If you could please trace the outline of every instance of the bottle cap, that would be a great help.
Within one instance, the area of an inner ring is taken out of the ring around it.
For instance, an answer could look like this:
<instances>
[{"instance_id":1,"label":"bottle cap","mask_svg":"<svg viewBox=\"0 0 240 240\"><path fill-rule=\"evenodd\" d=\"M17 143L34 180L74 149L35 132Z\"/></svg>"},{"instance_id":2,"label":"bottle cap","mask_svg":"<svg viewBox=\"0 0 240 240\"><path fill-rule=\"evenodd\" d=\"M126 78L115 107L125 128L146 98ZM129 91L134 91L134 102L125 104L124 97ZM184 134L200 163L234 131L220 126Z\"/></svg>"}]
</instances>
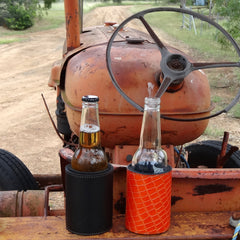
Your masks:
<instances>
[{"instance_id":1,"label":"bottle cap","mask_svg":"<svg viewBox=\"0 0 240 240\"><path fill-rule=\"evenodd\" d=\"M99 101L99 97L94 95L87 95L82 97L82 101L87 102L98 102Z\"/></svg>"}]
</instances>

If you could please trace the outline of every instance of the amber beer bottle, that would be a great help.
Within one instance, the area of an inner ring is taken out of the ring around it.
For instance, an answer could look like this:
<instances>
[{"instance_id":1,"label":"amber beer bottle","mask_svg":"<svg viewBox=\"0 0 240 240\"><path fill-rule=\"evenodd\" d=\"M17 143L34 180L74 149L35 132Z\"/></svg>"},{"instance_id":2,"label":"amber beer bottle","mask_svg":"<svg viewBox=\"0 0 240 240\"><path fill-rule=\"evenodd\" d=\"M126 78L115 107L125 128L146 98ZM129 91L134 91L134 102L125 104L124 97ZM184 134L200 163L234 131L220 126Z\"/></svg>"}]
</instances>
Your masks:
<instances>
[{"instance_id":1,"label":"amber beer bottle","mask_svg":"<svg viewBox=\"0 0 240 240\"><path fill-rule=\"evenodd\" d=\"M95 172L104 170L108 167L108 163L106 155L101 145L100 136L100 128L98 106L99 97L92 95L82 96L82 110L80 128L79 144L73 156L71 163L72 168L79 171L84 172Z\"/></svg>"},{"instance_id":2,"label":"amber beer bottle","mask_svg":"<svg viewBox=\"0 0 240 240\"><path fill-rule=\"evenodd\" d=\"M133 157L132 161L132 165L135 171L142 173L155 174L164 173L168 165L166 152L161 148L161 136L160 113L160 98L149 98L145 97L144 111L142 123L139 146Z\"/></svg>"}]
</instances>

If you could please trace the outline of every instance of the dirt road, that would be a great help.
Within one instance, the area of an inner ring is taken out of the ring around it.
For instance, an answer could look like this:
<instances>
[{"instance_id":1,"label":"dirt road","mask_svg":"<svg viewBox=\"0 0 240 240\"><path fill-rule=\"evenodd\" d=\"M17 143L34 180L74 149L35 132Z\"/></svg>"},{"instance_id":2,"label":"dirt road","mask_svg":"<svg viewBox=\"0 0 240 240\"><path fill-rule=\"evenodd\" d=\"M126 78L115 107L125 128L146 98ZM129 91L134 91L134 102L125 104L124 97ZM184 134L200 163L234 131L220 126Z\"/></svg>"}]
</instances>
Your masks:
<instances>
[{"instance_id":1,"label":"dirt road","mask_svg":"<svg viewBox=\"0 0 240 240\"><path fill-rule=\"evenodd\" d=\"M56 173L60 173L58 152L62 145L54 130L48 117L40 94L43 93L47 102L52 115L55 120L55 101L56 95L54 89L49 88L47 84L52 64L62 58L62 49L65 36L65 25L57 29L45 31L37 33L30 33L23 36L25 40L22 42L0 45L0 84L0 148L8 150L17 156L23 161L33 174L38 173L45 174ZM84 17L84 27L91 26L100 25L107 21L116 22L120 23L132 14L127 7L106 7L95 10ZM239 138L240 134L239 129L239 121L231 119L226 119L224 116L219 118L218 123L221 126L227 120L226 131L230 131L233 136L232 141L240 146Z\"/></svg>"},{"instance_id":2,"label":"dirt road","mask_svg":"<svg viewBox=\"0 0 240 240\"><path fill-rule=\"evenodd\" d=\"M52 115L55 120L55 105L56 97L55 90L48 87L47 83L49 78L52 64L56 61L62 58L62 49L65 38L65 25L57 29L45 31L37 33L30 33L23 36L26 41L0 45L0 84L0 148L10 151L23 161L32 173L40 173L44 174L55 173L60 173L58 152L62 145L51 124L44 106L41 95L42 92L47 102ZM111 11L107 8L102 8L84 16L84 27L104 24L105 21L112 21L121 22L130 15L126 7L120 8L111 7Z\"/></svg>"}]
</instances>

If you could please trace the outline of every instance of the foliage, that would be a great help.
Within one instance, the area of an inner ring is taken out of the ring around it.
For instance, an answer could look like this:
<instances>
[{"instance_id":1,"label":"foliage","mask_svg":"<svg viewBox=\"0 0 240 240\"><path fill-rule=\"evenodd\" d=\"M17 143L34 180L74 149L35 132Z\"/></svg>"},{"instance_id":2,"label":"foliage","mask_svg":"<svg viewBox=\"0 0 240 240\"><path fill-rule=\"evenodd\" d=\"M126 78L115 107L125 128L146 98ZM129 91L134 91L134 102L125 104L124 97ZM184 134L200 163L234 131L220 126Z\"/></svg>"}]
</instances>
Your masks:
<instances>
[{"instance_id":1,"label":"foliage","mask_svg":"<svg viewBox=\"0 0 240 240\"><path fill-rule=\"evenodd\" d=\"M224 27L226 27L226 29L232 36L237 42L240 42L240 24L239 26L240 18L240 4L239 0L217 0L219 1L215 1L215 7L218 14L219 12L219 14L227 19L228 20L224 22ZM226 40L219 38L219 42L226 46L227 44Z\"/></svg>"},{"instance_id":2,"label":"foliage","mask_svg":"<svg viewBox=\"0 0 240 240\"><path fill-rule=\"evenodd\" d=\"M168 0L168 3L172 4L176 4L182 7L185 6L193 5L192 4L192 0Z\"/></svg>"},{"instance_id":3,"label":"foliage","mask_svg":"<svg viewBox=\"0 0 240 240\"><path fill-rule=\"evenodd\" d=\"M1 0L0 7L0 15L3 16L3 22L9 29L18 30L22 30L30 27L33 25L35 17L37 16L37 12L40 8L39 1L37 0Z\"/></svg>"},{"instance_id":4,"label":"foliage","mask_svg":"<svg viewBox=\"0 0 240 240\"><path fill-rule=\"evenodd\" d=\"M50 9L52 7L52 3L56 2L56 0L44 0L44 8L46 9Z\"/></svg>"}]
</instances>

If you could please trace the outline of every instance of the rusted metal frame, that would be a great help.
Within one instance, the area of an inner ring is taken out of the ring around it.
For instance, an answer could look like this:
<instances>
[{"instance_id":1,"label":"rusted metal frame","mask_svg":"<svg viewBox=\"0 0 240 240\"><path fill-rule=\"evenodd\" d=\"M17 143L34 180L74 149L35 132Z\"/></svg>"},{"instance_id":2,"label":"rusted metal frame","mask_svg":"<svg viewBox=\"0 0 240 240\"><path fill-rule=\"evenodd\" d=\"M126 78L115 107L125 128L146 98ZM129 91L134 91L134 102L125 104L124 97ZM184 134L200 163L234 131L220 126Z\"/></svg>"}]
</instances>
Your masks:
<instances>
[{"instance_id":1,"label":"rusted metal frame","mask_svg":"<svg viewBox=\"0 0 240 240\"><path fill-rule=\"evenodd\" d=\"M217 165L217 167L221 167L220 166L222 167L224 163L223 162L223 158L226 154L228 141L229 139L229 132L224 132L223 140L222 143L222 147L220 155L218 158Z\"/></svg>"},{"instance_id":2,"label":"rusted metal frame","mask_svg":"<svg viewBox=\"0 0 240 240\"><path fill-rule=\"evenodd\" d=\"M240 205L238 199L240 191L240 169L204 169L190 168L192 169L184 168L173 168L172 174L173 180L172 193L173 193L172 197L173 211L203 211L205 208L205 211L226 211L233 210L234 212L240 211ZM126 167L129 163L127 160L128 156L133 154L136 150L137 146L116 146L113 151L112 156L112 161L115 168L114 175L114 215L124 211L125 188ZM168 154L174 152L167 148ZM174 163L174 157L170 157L172 160ZM124 187L119 186L120 182ZM202 204L208 202L209 204L204 205ZM201 206L201 209L197 206Z\"/></svg>"},{"instance_id":3,"label":"rusted metal frame","mask_svg":"<svg viewBox=\"0 0 240 240\"><path fill-rule=\"evenodd\" d=\"M230 227L227 219L230 212L216 213L208 214L210 213L198 213L172 213L170 227L168 231L162 234L154 235L141 235L132 233L126 230L125 225L125 219L124 215L113 216L113 226L111 230L103 234L92 236L81 236L74 234L70 234L66 229L65 216L49 216L45 218L39 217L11 218L0 218L1 227L0 232L2 239L9 239L39 240L46 239L44 240L62 239L90 239L123 239L134 240L138 239L161 240L161 239L168 240L197 240L212 239L216 240L225 239L223 240L231 239L235 228Z\"/></svg>"},{"instance_id":4,"label":"rusted metal frame","mask_svg":"<svg viewBox=\"0 0 240 240\"><path fill-rule=\"evenodd\" d=\"M173 171L173 178L183 178L187 179L190 178L197 179L195 178L208 179L234 179L239 180L240 178L240 169L233 169L229 168L221 169L214 168L204 169L193 168L189 169L183 168L174 168Z\"/></svg>"},{"instance_id":5,"label":"rusted metal frame","mask_svg":"<svg viewBox=\"0 0 240 240\"><path fill-rule=\"evenodd\" d=\"M234 218L239 217L240 207L238 198L240 190L240 170L238 169L196 169L173 169L172 211L173 212L208 211L210 215L212 211L230 211L234 214ZM125 213L126 179L126 165L119 166L118 164L114 164L114 179L113 208L114 216ZM45 217L48 215L64 215L64 209L61 209L61 213L58 211L50 210L48 204L50 191L62 191L63 189L62 185L55 185L46 187L45 203L43 204ZM205 206L204 203L208 203Z\"/></svg>"},{"instance_id":6,"label":"rusted metal frame","mask_svg":"<svg viewBox=\"0 0 240 240\"><path fill-rule=\"evenodd\" d=\"M215 174L214 168L209 171L207 169L194 169L193 173L191 169L187 169L182 173L181 169L173 169L172 176L173 174L172 193L172 212L190 212L197 211L210 213L215 211L218 212L225 211L240 212L240 206L239 198L240 188L240 170L234 173L232 172L235 170L227 169L225 170L221 169ZM126 192L125 186L126 184L126 166L121 167L115 167L114 172L114 191L113 195L114 201L114 216L120 213L124 213ZM231 212L228 217L231 218Z\"/></svg>"},{"instance_id":7,"label":"rusted metal frame","mask_svg":"<svg viewBox=\"0 0 240 240\"><path fill-rule=\"evenodd\" d=\"M63 185L52 185L45 187L45 197L44 212L44 217L47 217L49 212L50 212L49 201L49 197L50 191L62 191L63 189Z\"/></svg>"},{"instance_id":8,"label":"rusted metal frame","mask_svg":"<svg viewBox=\"0 0 240 240\"><path fill-rule=\"evenodd\" d=\"M38 183L40 189L43 189L47 186L52 185L56 185L56 184L58 185L62 184L62 178L61 174L33 174L34 177Z\"/></svg>"},{"instance_id":9,"label":"rusted metal frame","mask_svg":"<svg viewBox=\"0 0 240 240\"><path fill-rule=\"evenodd\" d=\"M238 147L234 146L231 146L230 150L227 153L227 147L229 138L229 134L228 132L224 132L224 135L222 143L222 148L220 154L217 159L217 168L222 168L226 162L231 156L232 154L238 150Z\"/></svg>"},{"instance_id":10,"label":"rusted metal frame","mask_svg":"<svg viewBox=\"0 0 240 240\"><path fill-rule=\"evenodd\" d=\"M173 176L173 193L177 192L174 189L180 189L181 193L175 195L183 199L187 196L187 199L184 200L185 204L188 198L198 202L201 204L202 199L212 199L214 195L218 199L222 199L223 203L227 201L225 196L233 196L235 203L237 195L232 189L239 192L240 169L187 169L173 168L172 176ZM135 152L137 146L118 146L109 154L112 156L114 169L114 215L125 212L125 195L126 173L126 167L129 163L127 159L130 154ZM64 175L65 166L70 163L73 151L69 149L62 149L59 153L61 160L61 168L63 172L63 180L65 173ZM200 189L207 189L207 186L211 188L215 187L216 192L207 191L205 195L198 195L194 192ZM235 208L231 205L229 200L225 210L229 208L235 212L240 211L237 204ZM183 206L178 205L173 208L174 211L179 211L187 208ZM48 213L48 200L46 200L45 209L45 217ZM221 210L221 206L219 205L214 208ZM189 198L189 193L193 194L193 196ZM185 190L182 188L185 187ZM49 192L47 192L48 196Z\"/></svg>"}]
</instances>

